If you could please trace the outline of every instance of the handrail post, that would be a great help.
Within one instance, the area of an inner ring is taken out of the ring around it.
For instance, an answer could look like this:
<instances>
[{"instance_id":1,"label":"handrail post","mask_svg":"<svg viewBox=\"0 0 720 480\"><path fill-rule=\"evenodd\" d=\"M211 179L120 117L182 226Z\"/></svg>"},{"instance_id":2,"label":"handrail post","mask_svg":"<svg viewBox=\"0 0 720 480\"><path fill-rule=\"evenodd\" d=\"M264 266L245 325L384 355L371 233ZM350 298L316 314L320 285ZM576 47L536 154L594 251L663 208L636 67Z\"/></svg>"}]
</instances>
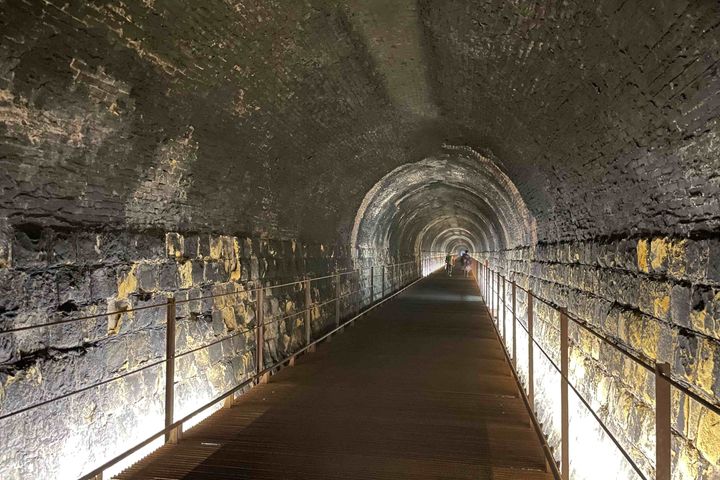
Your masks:
<instances>
[{"instance_id":1,"label":"handrail post","mask_svg":"<svg viewBox=\"0 0 720 480\"><path fill-rule=\"evenodd\" d=\"M488 303L490 299L489 294L488 296L489 288L489 278L488 269L487 265L483 265L483 274L484 292L485 302Z\"/></svg>"},{"instance_id":2,"label":"handrail post","mask_svg":"<svg viewBox=\"0 0 720 480\"><path fill-rule=\"evenodd\" d=\"M496 303L495 308L495 316L496 324L499 328L499 319L500 289L500 272L498 271L496 275L496 291L494 296L495 296Z\"/></svg>"},{"instance_id":3,"label":"handrail post","mask_svg":"<svg viewBox=\"0 0 720 480\"><path fill-rule=\"evenodd\" d=\"M483 295L483 299L487 304L487 280L486 269L485 265L481 265L482 276L482 280L481 291Z\"/></svg>"},{"instance_id":4,"label":"handrail post","mask_svg":"<svg viewBox=\"0 0 720 480\"><path fill-rule=\"evenodd\" d=\"M341 295L341 283L340 285L341 278L340 274L336 273L335 277L336 287L336 311L335 313L336 327L340 327L340 320L341 314L340 316L341 302L340 303Z\"/></svg>"},{"instance_id":5,"label":"handrail post","mask_svg":"<svg viewBox=\"0 0 720 480\"><path fill-rule=\"evenodd\" d=\"M311 281L308 277L304 282L305 298L305 326L306 346L308 346L308 352L311 353L314 351L314 348L310 347L312 334L311 327L312 312L311 310L312 300L311 285Z\"/></svg>"},{"instance_id":6,"label":"handrail post","mask_svg":"<svg viewBox=\"0 0 720 480\"><path fill-rule=\"evenodd\" d=\"M493 321L495 320L494 317L495 290L496 275L488 266L489 275L488 296L491 314L493 317Z\"/></svg>"},{"instance_id":7,"label":"handrail post","mask_svg":"<svg viewBox=\"0 0 720 480\"><path fill-rule=\"evenodd\" d=\"M513 366L517 371L517 358L516 335L517 331L516 324L517 320L516 315L516 283L514 279L511 284L511 309L512 331L512 358Z\"/></svg>"},{"instance_id":8,"label":"handrail post","mask_svg":"<svg viewBox=\"0 0 720 480\"><path fill-rule=\"evenodd\" d=\"M672 446L671 431L671 385L668 379L671 375L671 366L667 363L655 363L656 406L655 418L656 426L656 480L671 480L671 450Z\"/></svg>"},{"instance_id":9,"label":"handrail post","mask_svg":"<svg viewBox=\"0 0 720 480\"><path fill-rule=\"evenodd\" d=\"M165 429L169 428L174 423L175 365L176 335L176 301L174 296L169 296L166 308L166 356L165 409ZM176 443L180 440L181 434L181 425L175 429L166 431L165 436L166 443Z\"/></svg>"},{"instance_id":10,"label":"handrail post","mask_svg":"<svg viewBox=\"0 0 720 480\"><path fill-rule=\"evenodd\" d=\"M264 301L265 295L264 288L261 284L260 287L257 291L256 300L256 319L257 323L256 338L256 375L258 375L258 383L267 383L268 379L267 374L260 376L260 374L264 369L264 320L265 314Z\"/></svg>"},{"instance_id":11,"label":"handrail post","mask_svg":"<svg viewBox=\"0 0 720 480\"><path fill-rule=\"evenodd\" d=\"M568 399L568 385L567 380L569 377L569 359L568 322L568 317L565 308L560 308L560 337L561 342L560 349L560 357L561 377L560 381L561 389L561 476L562 480L569 480L570 473L569 458L569 422Z\"/></svg>"},{"instance_id":12,"label":"handrail post","mask_svg":"<svg viewBox=\"0 0 720 480\"><path fill-rule=\"evenodd\" d=\"M489 280L488 269L487 265L483 265L483 279L484 295L484 299L486 303L489 301L489 294L488 296L489 288Z\"/></svg>"},{"instance_id":13,"label":"handrail post","mask_svg":"<svg viewBox=\"0 0 720 480\"><path fill-rule=\"evenodd\" d=\"M535 411L534 404L534 340L533 342L534 334L534 329L533 294L531 289L527 289L527 316L528 338L528 400L532 410Z\"/></svg>"},{"instance_id":14,"label":"handrail post","mask_svg":"<svg viewBox=\"0 0 720 480\"><path fill-rule=\"evenodd\" d=\"M506 351L509 350L507 343L506 330L506 319L507 315L506 300L506 286L507 280L503 275L501 284L502 290L502 302L499 307L502 313L502 333L503 341Z\"/></svg>"},{"instance_id":15,"label":"handrail post","mask_svg":"<svg viewBox=\"0 0 720 480\"><path fill-rule=\"evenodd\" d=\"M380 299L383 299L385 296L386 282L385 278L386 274L386 267L383 263L382 268L381 283L381 287L382 285Z\"/></svg>"},{"instance_id":16,"label":"handrail post","mask_svg":"<svg viewBox=\"0 0 720 480\"><path fill-rule=\"evenodd\" d=\"M489 267L489 263L486 259L485 264L485 269L486 273L485 277L486 287L486 302L491 305L492 301L491 292L491 282L492 282L490 269Z\"/></svg>"},{"instance_id":17,"label":"handrail post","mask_svg":"<svg viewBox=\"0 0 720 480\"><path fill-rule=\"evenodd\" d=\"M351 288L352 295L350 298L354 308L351 311L350 317L353 318L359 314L361 301L363 294L361 286L362 286L362 273L361 269L357 269L351 276ZM352 279L357 272L356 284L353 289L353 283ZM354 321L350 323L350 326L354 325Z\"/></svg>"}]
</instances>

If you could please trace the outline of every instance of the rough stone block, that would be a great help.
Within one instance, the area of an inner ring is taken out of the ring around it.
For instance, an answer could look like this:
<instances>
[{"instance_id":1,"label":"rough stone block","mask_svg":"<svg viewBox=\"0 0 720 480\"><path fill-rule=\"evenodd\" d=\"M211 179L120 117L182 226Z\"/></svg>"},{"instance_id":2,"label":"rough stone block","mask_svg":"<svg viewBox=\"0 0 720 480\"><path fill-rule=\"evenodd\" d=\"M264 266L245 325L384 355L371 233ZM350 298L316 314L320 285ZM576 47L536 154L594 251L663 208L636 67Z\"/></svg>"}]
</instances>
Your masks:
<instances>
[{"instance_id":1,"label":"rough stone block","mask_svg":"<svg viewBox=\"0 0 720 480\"><path fill-rule=\"evenodd\" d=\"M671 293L671 319L673 323L685 327L690 327L691 296L690 289L688 286L680 285L673 285Z\"/></svg>"},{"instance_id":2,"label":"rough stone block","mask_svg":"<svg viewBox=\"0 0 720 480\"><path fill-rule=\"evenodd\" d=\"M697 282L704 282L708 275L708 268L710 252L710 242L705 240L701 241L688 241L686 251L686 276L690 281Z\"/></svg>"},{"instance_id":3,"label":"rough stone block","mask_svg":"<svg viewBox=\"0 0 720 480\"><path fill-rule=\"evenodd\" d=\"M227 274L222 267L222 264L216 261L208 261L204 262L203 269L203 277L206 282L210 282L214 283L221 282L226 282L230 279Z\"/></svg>"},{"instance_id":4,"label":"rough stone block","mask_svg":"<svg viewBox=\"0 0 720 480\"><path fill-rule=\"evenodd\" d=\"M136 274L136 266L124 265L117 268L116 272L117 278L117 299L126 299L131 295L137 292L138 288L138 280Z\"/></svg>"},{"instance_id":5,"label":"rough stone block","mask_svg":"<svg viewBox=\"0 0 720 480\"><path fill-rule=\"evenodd\" d=\"M681 329L679 332L677 345L675 352L673 366L673 372L677 373L687 380L691 382L695 381L695 376L699 347L699 341L697 337L690 332Z\"/></svg>"},{"instance_id":6,"label":"rough stone block","mask_svg":"<svg viewBox=\"0 0 720 480\"><path fill-rule=\"evenodd\" d=\"M153 292L158 290L158 265L153 263L141 263L136 266L136 274L139 290L146 292Z\"/></svg>"},{"instance_id":7,"label":"rough stone block","mask_svg":"<svg viewBox=\"0 0 720 480\"><path fill-rule=\"evenodd\" d=\"M183 253L186 258L194 259L199 257L199 250L200 240L197 235L185 235L183 239Z\"/></svg>"},{"instance_id":8,"label":"rough stone block","mask_svg":"<svg viewBox=\"0 0 720 480\"><path fill-rule=\"evenodd\" d=\"M667 239L658 237L651 240L650 249L650 265L653 273L663 273L667 270L668 264L668 258L670 245Z\"/></svg>"},{"instance_id":9,"label":"rough stone block","mask_svg":"<svg viewBox=\"0 0 720 480\"><path fill-rule=\"evenodd\" d=\"M200 285L204 283L204 267L203 262L199 261L192 261L192 285Z\"/></svg>"},{"instance_id":10,"label":"rough stone block","mask_svg":"<svg viewBox=\"0 0 720 480\"><path fill-rule=\"evenodd\" d=\"M11 268L12 252L12 231L6 218L0 217L0 269Z\"/></svg>"},{"instance_id":11,"label":"rough stone block","mask_svg":"<svg viewBox=\"0 0 720 480\"><path fill-rule=\"evenodd\" d=\"M647 239L640 239L637 243L637 267L640 272L648 273L650 270L650 241Z\"/></svg>"},{"instance_id":12,"label":"rough stone block","mask_svg":"<svg viewBox=\"0 0 720 480\"><path fill-rule=\"evenodd\" d=\"M179 259L185 256L184 252L185 242L183 236L178 233L170 232L166 234L165 240L166 246L166 253L168 257Z\"/></svg>"},{"instance_id":13,"label":"rough stone block","mask_svg":"<svg viewBox=\"0 0 720 480\"><path fill-rule=\"evenodd\" d=\"M174 263L163 263L158 266L158 285L161 291L175 291L179 286L179 277L177 265Z\"/></svg>"},{"instance_id":14,"label":"rough stone block","mask_svg":"<svg viewBox=\"0 0 720 480\"><path fill-rule=\"evenodd\" d=\"M58 299L58 309L65 312L73 312L77 310L78 306L86 304L91 297L91 272L69 267L63 267L58 270L56 276Z\"/></svg>"},{"instance_id":15,"label":"rough stone block","mask_svg":"<svg viewBox=\"0 0 720 480\"><path fill-rule=\"evenodd\" d=\"M109 373L116 373L127 367L129 352L125 337L117 337L105 343L103 347L104 353L103 357L105 370Z\"/></svg>"},{"instance_id":16,"label":"rough stone block","mask_svg":"<svg viewBox=\"0 0 720 480\"><path fill-rule=\"evenodd\" d=\"M720 240L715 239L708 242L708 253L707 276L708 280L716 284L720 284Z\"/></svg>"},{"instance_id":17,"label":"rough stone block","mask_svg":"<svg viewBox=\"0 0 720 480\"><path fill-rule=\"evenodd\" d=\"M0 269L0 325L4 314L14 314L23 304L23 300L25 296L25 285L28 279L28 273L7 269Z\"/></svg>"},{"instance_id":18,"label":"rough stone block","mask_svg":"<svg viewBox=\"0 0 720 480\"><path fill-rule=\"evenodd\" d=\"M78 262L77 237L76 232L63 232L54 232L49 242L51 246L51 250L49 254L49 263L53 265L73 264Z\"/></svg>"},{"instance_id":19,"label":"rough stone block","mask_svg":"<svg viewBox=\"0 0 720 480\"><path fill-rule=\"evenodd\" d=\"M214 238L210 235L202 235L199 237L198 250L198 258L203 259L211 259L211 243Z\"/></svg>"},{"instance_id":20,"label":"rough stone block","mask_svg":"<svg viewBox=\"0 0 720 480\"><path fill-rule=\"evenodd\" d=\"M698 332L704 333L716 338L720 338L720 322L717 321L720 316L720 291L711 287L696 285L692 291L692 309L690 313L690 328Z\"/></svg>"},{"instance_id":21,"label":"rough stone block","mask_svg":"<svg viewBox=\"0 0 720 480\"><path fill-rule=\"evenodd\" d=\"M30 267L41 268L48 266L48 258L50 255L52 232L36 224L23 224L14 226L14 234L12 248L13 262L15 267Z\"/></svg>"},{"instance_id":22,"label":"rough stone block","mask_svg":"<svg viewBox=\"0 0 720 480\"><path fill-rule=\"evenodd\" d=\"M0 365L8 364L18 360L19 358L18 352L12 335L0 335ZM0 385L2 385L2 380L0 377Z\"/></svg>"},{"instance_id":23,"label":"rough stone block","mask_svg":"<svg viewBox=\"0 0 720 480\"><path fill-rule=\"evenodd\" d=\"M102 267L92 270L91 274L90 283L91 298L93 302L105 300L115 295L116 291L116 273L114 268L106 267Z\"/></svg>"}]
</instances>

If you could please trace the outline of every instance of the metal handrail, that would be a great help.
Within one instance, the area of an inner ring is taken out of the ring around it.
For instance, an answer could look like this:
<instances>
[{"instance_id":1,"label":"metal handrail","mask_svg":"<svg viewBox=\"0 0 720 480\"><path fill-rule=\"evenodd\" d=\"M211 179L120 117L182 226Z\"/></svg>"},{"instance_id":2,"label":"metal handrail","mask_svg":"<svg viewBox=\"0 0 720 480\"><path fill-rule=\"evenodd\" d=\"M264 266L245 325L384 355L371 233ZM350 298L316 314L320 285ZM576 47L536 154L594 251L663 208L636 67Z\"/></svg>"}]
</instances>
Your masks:
<instances>
[{"instance_id":1,"label":"metal handrail","mask_svg":"<svg viewBox=\"0 0 720 480\"><path fill-rule=\"evenodd\" d=\"M546 460L552 471L553 475L556 480L560 478L561 474L550 447L538 421L528 398L524 390L520 388L521 397L530 415L532 424L540 440ZM503 353L508 363L511 367L510 369L517 384L520 385L520 379L515 369L512 365L508 351L504 346L504 342L498 328L493 320L492 324L494 331L503 348ZM491 310L486 305L485 307L492 321L493 317Z\"/></svg>"},{"instance_id":2,"label":"metal handrail","mask_svg":"<svg viewBox=\"0 0 720 480\"><path fill-rule=\"evenodd\" d=\"M612 441L620 451L636 472L643 480L647 480L647 478L642 472L639 467L622 445L619 442L614 435L591 407L584 397L576 388L570 380L562 372L561 368L553 361L551 356L545 350L539 342L532 335L529 337L560 376L562 380L564 380L589 411ZM530 335L529 330L522 323L518 321L522 328Z\"/></svg>"},{"instance_id":3,"label":"metal handrail","mask_svg":"<svg viewBox=\"0 0 720 480\"><path fill-rule=\"evenodd\" d=\"M648 363L654 361L640 352L634 352L620 344L621 340L607 337L593 328L587 321L578 318L565 310L567 318L584 330L610 346L648 371L654 374L656 369ZM673 386L715 413L720 415L720 406L713 403L692 390L693 387L679 383L676 379L661 372L660 374L673 384ZM529 294L532 294L534 299L540 301L560 313L560 307L556 304L537 295L522 287L516 283L517 288ZM509 281L504 275L500 274L500 277L505 281ZM500 273L491 269L492 273Z\"/></svg>"},{"instance_id":4,"label":"metal handrail","mask_svg":"<svg viewBox=\"0 0 720 480\"><path fill-rule=\"evenodd\" d=\"M568 353L563 351L569 347L567 328L567 322L571 321L579 327L596 337L656 376L656 471L659 479L669 479L671 466L669 449L671 424L670 413L670 385L716 414L720 415L720 407L692 391L690 387L682 384L673 379L668 364L657 364L654 368L641 358L643 354L630 351L594 329L585 321L568 314L566 310L547 300L536 296L531 290L518 286L513 280L512 285L525 292L529 296L528 300L536 299L561 314L561 358L564 354L564 365L567 370ZM515 297L513 292L513 308L508 308L504 286L509 280L499 272L492 269L475 259L477 266L482 265L483 271L475 273L478 284L483 283L481 294L486 290L491 304L487 308L492 319L494 303L498 323L501 310L504 324L509 310L514 327L516 320L527 333L531 343L537 346L545 357L560 375L563 383L571 388L635 471L643 480L647 479L637 464L568 378L567 374L556 364L530 331L517 316L514 303ZM567 447L566 430L564 430L561 440L563 444L563 458L567 461ZM510 359L506 336L501 337L497 326L492 323L503 342L505 353ZM562 408L563 429L567 429L567 413L565 403ZM562 477L567 479L569 474L567 465L563 465ZM516 334L513 329L513 352L515 357ZM532 379L532 361L529 359L529 378ZM503 284L502 296L498 284L501 279ZM528 322L530 322L531 310L528 311ZM513 357L513 372L516 374ZM662 387L662 382L666 382L667 387Z\"/></svg>"}]
</instances>

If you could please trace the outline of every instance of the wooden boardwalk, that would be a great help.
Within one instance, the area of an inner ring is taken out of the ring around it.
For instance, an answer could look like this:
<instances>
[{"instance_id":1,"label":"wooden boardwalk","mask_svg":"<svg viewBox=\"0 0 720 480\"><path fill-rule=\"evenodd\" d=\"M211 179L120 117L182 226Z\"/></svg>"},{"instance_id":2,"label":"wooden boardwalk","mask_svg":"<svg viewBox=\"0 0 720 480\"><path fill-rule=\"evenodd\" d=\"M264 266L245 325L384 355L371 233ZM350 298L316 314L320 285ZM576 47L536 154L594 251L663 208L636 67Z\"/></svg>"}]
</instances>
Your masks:
<instances>
[{"instance_id":1,"label":"wooden boardwalk","mask_svg":"<svg viewBox=\"0 0 720 480\"><path fill-rule=\"evenodd\" d=\"M270 378L270 383L253 388L230 409L223 409L187 433L179 445L167 445L123 473L119 479L319 479L523 479L552 479L546 471L542 448L474 282L470 280L436 274L419 283L318 348L317 352L299 358L296 365Z\"/></svg>"}]
</instances>

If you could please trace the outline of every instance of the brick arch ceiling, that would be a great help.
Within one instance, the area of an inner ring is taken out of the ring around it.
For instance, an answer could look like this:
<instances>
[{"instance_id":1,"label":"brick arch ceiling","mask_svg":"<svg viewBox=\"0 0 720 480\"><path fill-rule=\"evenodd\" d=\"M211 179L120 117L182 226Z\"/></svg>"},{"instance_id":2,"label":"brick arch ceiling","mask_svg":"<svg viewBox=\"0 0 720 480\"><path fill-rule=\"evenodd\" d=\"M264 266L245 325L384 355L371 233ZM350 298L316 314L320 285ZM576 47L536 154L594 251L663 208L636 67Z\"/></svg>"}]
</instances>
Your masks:
<instances>
[{"instance_id":1,"label":"brick arch ceiling","mask_svg":"<svg viewBox=\"0 0 720 480\"><path fill-rule=\"evenodd\" d=\"M420 251L445 250L448 244L459 238L470 243L475 251L505 249L534 242L534 223L519 193L512 183L493 162L469 149L446 146L447 153L399 167L388 174L370 190L357 214L352 234L352 245L359 255L368 250L374 255L380 252L416 253Z\"/></svg>"},{"instance_id":2,"label":"brick arch ceiling","mask_svg":"<svg viewBox=\"0 0 720 480\"><path fill-rule=\"evenodd\" d=\"M720 50L717 2L620 2L615 0L552 2L489 0L381 0L271 2L256 0L200 2L160 0L149 2L1 2L0 111L2 137L0 218L63 226L94 225L148 229L241 232L351 244L357 211L370 190L398 167L452 155L442 145L463 145L487 159L513 183L536 223L537 240L559 240L629 233L702 234L720 227L717 72ZM458 183L424 187L429 199L456 198L455 205L397 216L398 227L374 234L379 245L413 245L420 238L439 237L448 228L465 229L478 247L503 248L535 238L508 209L477 203L480 190ZM431 210L449 218L432 225L423 221ZM420 199L402 197L406 207Z\"/></svg>"}]
</instances>

